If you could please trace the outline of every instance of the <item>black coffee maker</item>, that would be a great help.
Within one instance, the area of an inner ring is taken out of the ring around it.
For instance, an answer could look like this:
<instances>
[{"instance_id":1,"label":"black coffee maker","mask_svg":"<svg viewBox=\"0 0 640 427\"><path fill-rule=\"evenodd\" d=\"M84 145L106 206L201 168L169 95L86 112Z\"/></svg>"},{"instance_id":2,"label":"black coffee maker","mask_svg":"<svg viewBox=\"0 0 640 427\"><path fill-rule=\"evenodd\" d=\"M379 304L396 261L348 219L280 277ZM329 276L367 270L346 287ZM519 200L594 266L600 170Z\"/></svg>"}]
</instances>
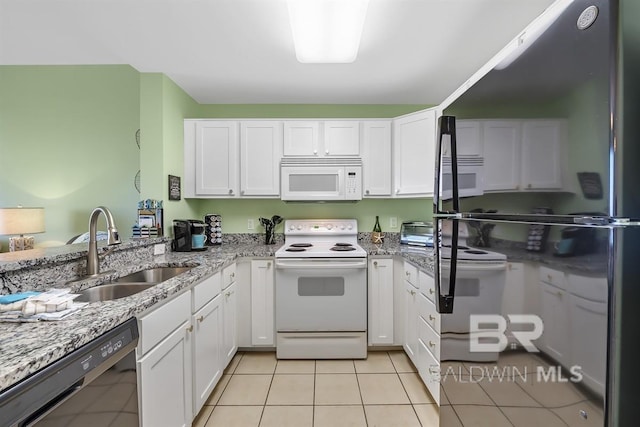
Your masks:
<instances>
[{"instance_id":1,"label":"black coffee maker","mask_svg":"<svg viewBox=\"0 0 640 427\"><path fill-rule=\"evenodd\" d=\"M194 245L193 240L194 242L193 236L198 235L204 235L205 226L204 222L199 220L173 220L174 235L174 239L172 243L172 250L178 252L185 252L197 250L207 250L202 244L198 247Z\"/></svg>"}]
</instances>

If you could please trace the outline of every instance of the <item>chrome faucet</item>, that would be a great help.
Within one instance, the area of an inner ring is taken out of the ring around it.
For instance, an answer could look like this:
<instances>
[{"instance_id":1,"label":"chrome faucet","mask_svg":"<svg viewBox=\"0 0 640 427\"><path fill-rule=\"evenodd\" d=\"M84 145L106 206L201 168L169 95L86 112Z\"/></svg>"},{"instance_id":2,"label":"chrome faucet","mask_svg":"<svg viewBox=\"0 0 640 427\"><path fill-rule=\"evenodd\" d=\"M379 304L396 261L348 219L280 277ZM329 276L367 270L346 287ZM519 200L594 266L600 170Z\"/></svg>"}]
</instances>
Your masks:
<instances>
[{"instance_id":1,"label":"chrome faucet","mask_svg":"<svg viewBox=\"0 0 640 427\"><path fill-rule=\"evenodd\" d=\"M100 206L95 208L91 214L89 222L89 246L86 272L87 276L95 276L99 274L100 270L97 246L97 222L100 212L104 214L107 224L107 235L108 233L107 245L113 245L121 243L117 229L111 213L106 207Z\"/></svg>"}]
</instances>

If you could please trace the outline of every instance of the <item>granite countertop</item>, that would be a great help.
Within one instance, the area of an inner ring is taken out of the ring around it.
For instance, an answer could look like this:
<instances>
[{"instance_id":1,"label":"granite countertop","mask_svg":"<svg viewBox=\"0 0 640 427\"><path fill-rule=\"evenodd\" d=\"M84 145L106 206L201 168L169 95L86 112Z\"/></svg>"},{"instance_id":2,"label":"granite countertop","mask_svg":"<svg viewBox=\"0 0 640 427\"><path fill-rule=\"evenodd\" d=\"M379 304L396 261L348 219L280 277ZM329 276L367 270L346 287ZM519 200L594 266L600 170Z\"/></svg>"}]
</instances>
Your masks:
<instances>
[{"instance_id":1,"label":"granite countertop","mask_svg":"<svg viewBox=\"0 0 640 427\"><path fill-rule=\"evenodd\" d=\"M117 300L91 303L65 320L56 322L12 323L0 323L0 391L14 384L132 317L138 316L160 302L187 289L192 285L240 257L272 257L280 245L265 245L245 242L236 244L225 244L205 252L169 253L130 265L127 271L120 271L119 274L160 266L192 266L191 270L135 295ZM380 245L376 245L362 238L359 243L370 256L400 256L431 274L434 269L433 248L414 248L401 245L393 238ZM507 254L509 261L532 261L563 269L597 272L607 263L602 257L587 257L561 258L515 250L491 249ZM21 259L17 253L11 260L4 256L0 259L0 273L38 265L33 259ZM77 253L66 247L55 250L47 250L44 254L49 262L63 262L80 257ZM97 284L77 282L74 286L84 288ZM132 241L131 245L140 244Z\"/></svg>"},{"instance_id":2,"label":"granite countertop","mask_svg":"<svg viewBox=\"0 0 640 427\"><path fill-rule=\"evenodd\" d=\"M240 257L272 257L279 246L273 245L238 244L215 247L205 252L190 252L184 253L172 252L154 257L132 266L130 270L135 271L160 266L193 266L191 270L132 296L116 300L90 303L78 312L61 321L20 323L0 323L0 391L5 389L129 319L138 316L158 303L187 289L192 285ZM65 258L74 256L62 249L62 254L56 254L51 256ZM5 263L11 270L15 269L14 261ZM76 282L73 287L84 288L83 282ZM125 271L121 274L126 274L131 271ZM32 264L31 260L24 263Z\"/></svg>"}]
</instances>

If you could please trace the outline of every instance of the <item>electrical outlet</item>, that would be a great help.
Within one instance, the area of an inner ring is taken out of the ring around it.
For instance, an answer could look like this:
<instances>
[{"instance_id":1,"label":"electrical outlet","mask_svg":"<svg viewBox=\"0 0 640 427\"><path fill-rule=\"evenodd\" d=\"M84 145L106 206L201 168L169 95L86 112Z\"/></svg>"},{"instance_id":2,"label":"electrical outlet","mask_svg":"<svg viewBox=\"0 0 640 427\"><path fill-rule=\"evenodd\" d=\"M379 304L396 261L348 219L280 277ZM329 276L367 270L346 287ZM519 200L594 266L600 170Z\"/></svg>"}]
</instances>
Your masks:
<instances>
[{"instance_id":1,"label":"electrical outlet","mask_svg":"<svg viewBox=\"0 0 640 427\"><path fill-rule=\"evenodd\" d=\"M247 225L247 229L249 230L253 230L254 228L254 220L252 219L248 219Z\"/></svg>"},{"instance_id":2,"label":"electrical outlet","mask_svg":"<svg viewBox=\"0 0 640 427\"><path fill-rule=\"evenodd\" d=\"M163 244L157 244L155 245L154 246L154 255L161 255L165 253L165 245Z\"/></svg>"},{"instance_id":3,"label":"electrical outlet","mask_svg":"<svg viewBox=\"0 0 640 427\"><path fill-rule=\"evenodd\" d=\"M397 228L397 217L390 217L390 228L394 229Z\"/></svg>"}]
</instances>

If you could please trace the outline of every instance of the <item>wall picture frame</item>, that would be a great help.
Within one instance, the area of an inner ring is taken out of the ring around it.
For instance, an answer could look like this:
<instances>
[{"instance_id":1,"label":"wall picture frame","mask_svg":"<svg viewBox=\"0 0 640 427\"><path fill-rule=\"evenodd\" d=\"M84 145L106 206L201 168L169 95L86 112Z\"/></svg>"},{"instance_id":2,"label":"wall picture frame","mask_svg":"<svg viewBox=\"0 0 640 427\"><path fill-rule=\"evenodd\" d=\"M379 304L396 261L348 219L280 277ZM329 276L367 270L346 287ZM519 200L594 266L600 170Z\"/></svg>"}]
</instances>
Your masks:
<instances>
[{"instance_id":1,"label":"wall picture frame","mask_svg":"<svg viewBox=\"0 0 640 427\"><path fill-rule=\"evenodd\" d=\"M178 176L168 175L168 199L171 201L181 201L181 178Z\"/></svg>"}]
</instances>

